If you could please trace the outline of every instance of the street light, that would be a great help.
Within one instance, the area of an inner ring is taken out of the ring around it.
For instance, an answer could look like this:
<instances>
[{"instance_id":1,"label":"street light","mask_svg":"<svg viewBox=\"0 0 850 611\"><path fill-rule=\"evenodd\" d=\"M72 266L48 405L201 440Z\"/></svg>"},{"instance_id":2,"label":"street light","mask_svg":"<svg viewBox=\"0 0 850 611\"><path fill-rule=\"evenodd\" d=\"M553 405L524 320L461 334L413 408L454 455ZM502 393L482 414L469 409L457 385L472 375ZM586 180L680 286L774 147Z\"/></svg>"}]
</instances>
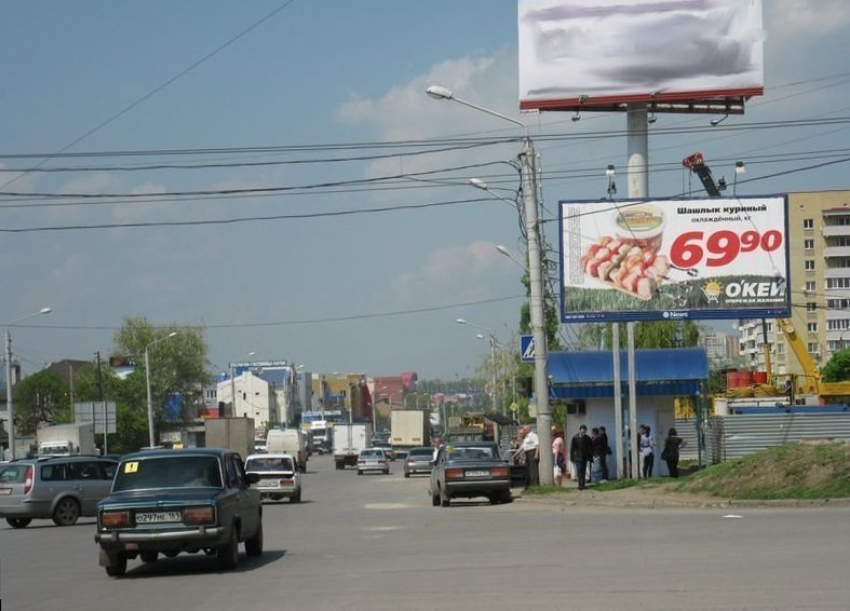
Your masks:
<instances>
[{"instance_id":1,"label":"street light","mask_svg":"<svg viewBox=\"0 0 850 611\"><path fill-rule=\"evenodd\" d=\"M152 448L155 446L154 437L154 424L153 415L152 396L150 376L149 349L156 344L176 336L178 332L171 332L166 336L152 341L147 344L144 351L146 378L147 404L147 411L149 434L149 447Z\"/></svg>"},{"instance_id":2,"label":"street light","mask_svg":"<svg viewBox=\"0 0 850 611\"><path fill-rule=\"evenodd\" d=\"M541 449L539 467L541 485L550 485L554 484L553 469L553 457L551 451L551 429L552 419L550 410L547 367L548 351L546 340L542 266L541 262L540 233L538 214L536 156L532 140L529 135L527 126L523 123L494 111L458 98L449 90L440 86L432 86L427 89L428 95L437 99L450 100L508 121L522 127L525 133L524 148L519 157L521 172L521 182L524 201L527 248L529 264L531 325L535 347L535 390L537 405L536 418L539 443ZM485 187L486 191L498 199L503 199Z\"/></svg>"},{"instance_id":3,"label":"street light","mask_svg":"<svg viewBox=\"0 0 850 611\"><path fill-rule=\"evenodd\" d=\"M53 310L49 307L44 307L38 311L29 314L6 323L5 344L6 342L6 360L5 367L6 387L7 407L9 427L8 436L11 460L15 459L14 417L12 379L12 370L11 361L12 357L10 327L17 323L39 315L48 314Z\"/></svg>"},{"instance_id":4,"label":"street light","mask_svg":"<svg viewBox=\"0 0 850 611\"><path fill-rule=\"evenodd\" d=\"M476 334L476 337L483 340L489 340L491 355L491 405L493 410L496 410L498 400L497 393L496 349L497 340L492 330L486 327L472 323L463 318L455 319L458 324L466 325L486 331L488 335Z\"/></svg>"}]
</instances>

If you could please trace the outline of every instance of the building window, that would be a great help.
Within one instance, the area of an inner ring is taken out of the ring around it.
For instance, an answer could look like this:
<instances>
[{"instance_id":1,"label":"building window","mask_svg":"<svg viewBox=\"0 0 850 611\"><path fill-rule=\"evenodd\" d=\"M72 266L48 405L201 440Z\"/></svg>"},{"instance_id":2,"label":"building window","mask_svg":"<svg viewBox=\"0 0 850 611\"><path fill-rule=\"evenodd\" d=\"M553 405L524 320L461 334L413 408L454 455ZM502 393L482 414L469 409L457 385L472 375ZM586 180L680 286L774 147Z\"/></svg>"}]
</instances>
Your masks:
<instances>
[{"instance_id":1,"label":"building window","mask_svg":"<svg viewBox=\"0 0 850 611\"><path fill-rule=\"evenodd\" d=\"M850 226L850 216L842 216L837 218L837 225L842 226Z\"/></svg>"},{"instance_id":2,"label":"building window","mask_svg":"<svg viewBox=\"0 0 850 611\"><path fill-rule=\"evenodd\" d=\"M804 242L804 249L808 250L812 250L814 249L815 243L813 239L805 239Z\"/></svg>"},{"instance_id":3,"label":"building window","mask_svg":"<svg viewBox=\"0 0 850 611\"><path fill-rule=\"evenodd\" d=\"M776 345L778 355L784 355L785 353L785 344L780 344Z\"/></svg>"},{"instance_id":4,"label":"building window","mask_svg":"<svg viewBox=\"0 0 850 611\"><path fill-rule=\"evenodd\" d=\"M815 302L807 302L806 306L807 312L813 312L817 311L817 303Z\"/></svg>"},{"instance_id":5,"label":"building window","mask_svg":"<svg viewBox=\"0 0 850 611\"><path fill-rule=\"evenodd\" d=\"M846 310L850 309L850 299L829 299L827 302L828 309L837 310Z\"/></svg>"},{"instance_id":6,"label":"building window","mask_svg":"<svg viewBox=\"0 0 850 611\"><path fill-rule=\"evenodd\" d=\"M813 260L805 260L805 270L808 271L814 271L815 269L815 261Z\"/></svg>"},{"instance_id":7,"label":"building window","mask_svg":"<svg viewBox=\"0 0 850 611\"><path fill-rule=\"evenodd\" d=\"M814 228L814 220L812 219L804 219L803 222L803 228L806 229L810 230Z\"/></svg>"},{"instance_id":8,"label":"building window","mask_svg":"<svg viewBox=\"0 0 850 611\"><path fill-rule=\"evenodd\" d=\"M850 278L832 278L827 280L827 289L833 289L850 288Z\"/></svg>"},{"instance_id":9,"label":"building window","mask_svg":"<svg viewBox=\"0 0 850 611\"><path fill-rule=\"evenodd\" d=\"M811 323L807 323L807 329L809 333L813 333L813 334L818 332L818 323L814 322L815 323L809 322Z\"/></svg>"},{"instance_id":10,"label":"building window","mask_svg":"<svg viewBox=\"0 0 850 611\"><path fill-rule=\"evenodd\" d=\"M820 354L819 344L816 342L809 342L807 346L809 354L816 355Z\"/></svg>"},{"instance_id":11,"label":"building window","mask_svg":"<svg viewBox=\"0 0 850 611\"><path fill-rule=\"evenodd\" d=\"M816 288L816 282L814 281L806 281L805 284L805 292L810 293L815 292Z\"/></svg>"}]
</instances>

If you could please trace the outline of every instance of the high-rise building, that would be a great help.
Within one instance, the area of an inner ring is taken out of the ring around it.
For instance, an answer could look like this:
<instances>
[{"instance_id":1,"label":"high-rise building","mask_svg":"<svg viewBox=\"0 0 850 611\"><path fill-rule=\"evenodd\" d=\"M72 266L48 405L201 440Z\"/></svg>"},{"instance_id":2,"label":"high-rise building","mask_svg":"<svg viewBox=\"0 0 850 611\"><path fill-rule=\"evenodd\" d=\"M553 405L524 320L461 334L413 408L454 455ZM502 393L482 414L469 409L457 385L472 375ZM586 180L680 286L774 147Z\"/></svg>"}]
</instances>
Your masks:
<instances>
[{"instance_id":1,"label":"high-rise building","mask_svg":"<svg viewBox=\"0 0 850 611\"><path fill-rule=\"evenodd\" d=\"M850 347L850 191L827 191L789 194L788 235L790 259L787 290L791 293L792 314L789 321L817 365L825 365L835 352ZM741 352L745 364L750 364L750 368L763 370L765 366L763 327L767 333L767 341L770 346L771 368L775 374L804 373L779 325L772 320L740 320Z\"/></svg>"}]
</instances>

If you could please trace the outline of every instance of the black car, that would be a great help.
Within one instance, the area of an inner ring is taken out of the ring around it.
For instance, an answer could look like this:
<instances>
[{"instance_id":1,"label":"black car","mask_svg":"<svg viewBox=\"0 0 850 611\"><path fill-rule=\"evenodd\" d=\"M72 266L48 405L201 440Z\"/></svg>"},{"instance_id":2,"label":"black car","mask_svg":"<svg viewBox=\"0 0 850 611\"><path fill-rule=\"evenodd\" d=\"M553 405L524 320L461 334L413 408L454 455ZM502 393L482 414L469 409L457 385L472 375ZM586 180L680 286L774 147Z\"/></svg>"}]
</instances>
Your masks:
<instances>
[{"instance_id":1,"label":"black car","mask_svg":"<svg viewBox=\"0 0 850 611\"><path fill-rule=\"evenodd\" d=\"M144 562L154 562L160 553L171 558L182 552L195 553L202 551L216 556L220 569L234 569L238 562L238 544L244 541L247 556L261 556L263 549L262 509L259 491L249 486L259 479L255 474L246 475L238 453L222 449L187 449L183 450L148 450L124 456L117 470L110 495L98 504L96 541L100 546L100 564L110 576L121 576L126 572L127 560L138 557Z\"/></svg>"},{"instance_id":2,"label":"black car","mask_svg":"<svg viewBox=\"0 0 850 611\"><path fill-rule=\"evenodd\" d=\"M510 467L508 461L501 456L498 444L491 442L464 441L444 445L440 448L431 473L429 492L434 506L449 507L452 498L463 498L486 497L493 504L510 502L512 498L510 490Z\"/></svg>"}]
</instances>

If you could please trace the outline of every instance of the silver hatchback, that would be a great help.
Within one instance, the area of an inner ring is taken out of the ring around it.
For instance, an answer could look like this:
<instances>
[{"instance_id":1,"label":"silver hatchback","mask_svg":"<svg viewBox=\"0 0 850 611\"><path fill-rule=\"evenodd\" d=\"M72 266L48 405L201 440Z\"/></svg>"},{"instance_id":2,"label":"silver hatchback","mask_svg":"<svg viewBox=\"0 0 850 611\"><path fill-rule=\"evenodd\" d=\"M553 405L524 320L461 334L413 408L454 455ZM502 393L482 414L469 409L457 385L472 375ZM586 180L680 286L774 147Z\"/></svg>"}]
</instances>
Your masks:
<instances>
[{"instance_id":1,"label":"silver hatchback","mask_svg":"<svg viewBox=\"0 0 850 611\"><path fill-rule=\"evenodd\" d=\"M117 461L96 457L77 456L46 459L27 459L0 465L0 517L5 518L8 524L14 528L23 528L29 525L32 519L51 518L57 526L69 526L75 524L80 516L95 517L97 503L109 494L117 465Z\"/></svg>"}]
</instances>

